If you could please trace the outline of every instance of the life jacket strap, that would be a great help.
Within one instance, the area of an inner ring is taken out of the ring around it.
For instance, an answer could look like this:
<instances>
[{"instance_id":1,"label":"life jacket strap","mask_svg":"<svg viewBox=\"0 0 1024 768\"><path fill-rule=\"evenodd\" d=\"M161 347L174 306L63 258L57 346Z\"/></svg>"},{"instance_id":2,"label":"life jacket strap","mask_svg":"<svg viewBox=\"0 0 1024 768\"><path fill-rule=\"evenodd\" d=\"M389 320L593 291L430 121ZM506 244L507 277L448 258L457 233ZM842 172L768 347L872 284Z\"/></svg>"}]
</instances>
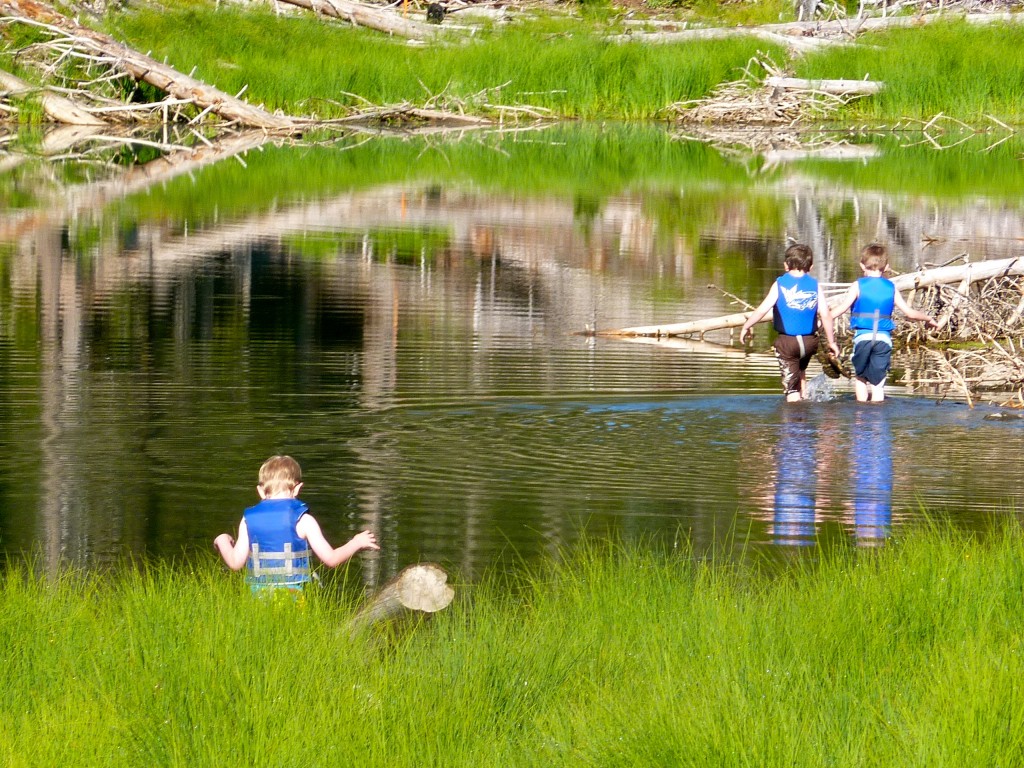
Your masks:
<instances>
[{"instance_id":1,"label":"life jacket strap","mask_svg":"<svg viewBox=\"0 0 1024 768\"><path fill-rule=\"evenodd\" d=\"M309 565L310 552L308 548L293 552L291 543L284 543L284 551L276 552L261 552L258 544L254 543L251 546L252 558L252 575L257 578L268 576L308 576L310 572Z\"/></svg>"}]
</instances>

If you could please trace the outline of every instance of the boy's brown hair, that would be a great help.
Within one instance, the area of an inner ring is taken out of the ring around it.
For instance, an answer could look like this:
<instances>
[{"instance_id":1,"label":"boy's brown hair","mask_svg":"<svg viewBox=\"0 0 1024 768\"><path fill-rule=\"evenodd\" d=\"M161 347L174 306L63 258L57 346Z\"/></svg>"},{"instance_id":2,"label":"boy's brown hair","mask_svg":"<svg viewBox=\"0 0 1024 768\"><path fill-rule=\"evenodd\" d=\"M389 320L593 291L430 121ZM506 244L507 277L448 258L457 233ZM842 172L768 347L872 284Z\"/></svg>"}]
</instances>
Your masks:
<instances>
[{"instance_id":1,"label":"boy's brown hair","mask_svg":"<svg viewBox=\"0 0 1024 768\"><path fill-rule=\"evenodd\" d=\"M860 262L865 269L884 272L888 266L888 256L886 247L878 243L873 243L864 247L861 252Z\"/></svg>"},{"instance_id":2,"label":"boy's brown hair","mask_svg":"<svg viewBox=\"0 0 1024 768\"><path fill-rule=\"evenodd\" d=\"M811 248L804 244L795 244L786 249L784 263L787 270L799 270L805 272L809 271L813 263L813 252Z\"/></svg>"},{"instance_id":3,"label":"boy's brown hair","mask_svg":"<svg viewBox=\"0 0 1024 768\"><path fill-rule=\"evenodd\" d=\"M259 484L268 496L284 492L290 492L302 482L301 466L292 457L284 455L275 455L266 460L260 468L259 473Z\"/></svg>"}]
</instances>

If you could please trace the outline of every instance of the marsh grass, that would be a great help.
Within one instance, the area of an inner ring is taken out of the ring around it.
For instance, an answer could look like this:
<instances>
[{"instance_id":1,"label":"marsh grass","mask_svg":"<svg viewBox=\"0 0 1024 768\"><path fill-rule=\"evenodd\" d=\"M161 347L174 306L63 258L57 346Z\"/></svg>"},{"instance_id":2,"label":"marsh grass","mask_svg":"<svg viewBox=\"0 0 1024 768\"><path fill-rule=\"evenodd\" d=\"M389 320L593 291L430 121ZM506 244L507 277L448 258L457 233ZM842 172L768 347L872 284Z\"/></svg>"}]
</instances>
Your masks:
<instances>
[{"instance_id":1,"label":"marsh grass","mask_svg":"<svg viewBox=\"0 0 1024 768\"><path fill-rule=\"evenodd\" d=\"M721 81L732 79L764 44L751 38L677 45L620 44L603 40L587 21L559 17L533 20L498 31L481 33L465 44L418 48L373 32L322 22L310 16L277 16L270 10L241 10L204 4L162 10L139 8L111 19L109 27L136 47L187 72L198 63L197 77L233 94L247 87L246 98L269 108L326 118L340 116L353 107L406 103L421 104L437 97L475 107L472 111L489 112L485 104L536 107L562 117L587 118L652 119L672 102L701 97Z\"/></svg>"},{"instance_id":2,"label":"marsh grass","mask_svg":"<svg viewBox=\"0 0 1024 768\"><path fill-rule=\"evenodd\" d=\"M1024 571L1019 525L1009 521L983 539L936 521L877 551L823 550L815 563L805 560L785 571L710 562L637 544L590 544L522 575L457 586L458 601L434 620L387 635L353 635L345 628L356 606L354 579L341 577L299 605L256 599L210 562L40 579L9 568L0 584L0 646L4 654L5 694L0 705L0 761L7 765L236 765L357 764L370 766L901 765L1015 765L1024 759L1021 641Z\"/></svg>"},{"instance_id":3,"label":"marsh grass","mask_svg":"<svg viewBox=\"0 0 1024 768\"><path fill-rule=\"evenodd\" d=\"M864 117L879 121L913 118L929 120L940 112L969 122L986 123L986 114L1020 122L1024 117L1024 83L1021 50L1024 45L1024 29L1018 24L971 25L960 20L947 23L936 23L915 29L898 29L863 36L857 46L833 47L799 60L795 68L797 77L869 79L885 82L885 88L879 95L853 102L848 108L850 118Z\"/></svg>"}]
</instances>

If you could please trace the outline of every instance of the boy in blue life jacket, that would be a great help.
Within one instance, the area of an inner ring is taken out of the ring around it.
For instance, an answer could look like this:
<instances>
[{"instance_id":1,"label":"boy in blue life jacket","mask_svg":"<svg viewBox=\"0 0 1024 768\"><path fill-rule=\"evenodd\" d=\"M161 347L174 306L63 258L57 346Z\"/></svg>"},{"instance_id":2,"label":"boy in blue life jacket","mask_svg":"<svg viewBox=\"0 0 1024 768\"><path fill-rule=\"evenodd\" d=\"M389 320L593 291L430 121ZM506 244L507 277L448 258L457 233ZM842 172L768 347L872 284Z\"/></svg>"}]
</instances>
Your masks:
<instances>
[{"instance_id":1,"label":"boy in blue life jacket","mask_svg":"<svg viewBox=\"0 0 1024 768\"><path fill-rule=\"evenodd\" d=\"M885 246L873 242L861 250L860 265L864 276L853 283L833 310L836 318L851 309L850 329L855 333L852 360L855 376L854 380L856 399L861 402L883 402L885 380L891 364L892 337L891 333L895 326L892 316L894 308L899 309L908 319L925 323L927 327L938 328L937 322L930 316L910 307L895 288L893 282L882 275L888 268L888 255Z\"/></svg>"},{"instance_id":2,"label":"boy in blue life jacket","mask_svg":"<svg viewBox=\"0 0 1024 768\"><path fill-rule=\"evenodd\" d=\"M248 563L250 568L247 581L255 591L267 588L285 588L298 591L311 579L310 558L311 551L327 566L334 567L345 562L362 549L379 549L373 533L367 530L360 532L344 545L334 548L328 543L315 519L307 510L307 505L297 499L303 484L299 463L289 456L276 455L264 462L260 469L257 490L262 502L245 510L239 526L237 541L226 532L217 536L212 543L230 569L238 571Z\"/></svg>"},{"instance_id":3,"label":"boy in blue life jacket","mask_svg":"<svg viewBox=\"0 0 1024 768\"><path fill-rule=\"evenodd\" d=\"M762 302L747 318L740 333L740 343L752 336L752 327L764 317L769 310L773 311L774 328L779 333L773 345L779 364L783 389L788 403L807 398L806 369L818 348L817 326L819 318L830 348L836 357L840 352L835 342L832 317L826 300L817 280L808 274L813 262L813 253L808 245L795 244L786 249L784 260L786 272L777 279Z\"/></svg>"}]
</instances>

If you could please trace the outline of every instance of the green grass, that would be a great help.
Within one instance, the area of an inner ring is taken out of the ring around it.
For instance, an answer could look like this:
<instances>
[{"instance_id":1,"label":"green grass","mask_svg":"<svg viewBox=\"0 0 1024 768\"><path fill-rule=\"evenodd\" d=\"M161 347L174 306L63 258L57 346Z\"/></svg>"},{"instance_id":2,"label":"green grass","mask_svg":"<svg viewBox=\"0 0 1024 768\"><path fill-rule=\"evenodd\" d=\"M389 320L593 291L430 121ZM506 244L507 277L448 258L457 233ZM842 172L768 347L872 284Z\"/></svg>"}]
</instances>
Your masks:
<instances>
[{"instance_id":1,"label":"green grass","mask_svg":"<svg viewBox=\"0 0 1024 768\"><path fill-rule=\"evenodd\" d=\"M464 44L411 47L402 40L304 15L275 16L270 10L240 10L197 3L187 8L144 8L110 19L110 29L136 47L187 72L198 63L197 77L231 94L247 87L246 98L274 110L327 117L345 114L346 108L404 103L422 104L438 96L442 106L468 105L474 112L490 112L485 104L535 107L569 118L653 119L672 102L703 96L720 81L734 79L752 55L766 45L751 38L682 45L621 44L603 40L588 21L560 17L528 21L497 32L479 34Z\"/></svg>"},{"instance_id":2,"label":"green grass","mask_svg":"<svg viewBox=\"0 0 1024 768\"><path fill-rule=\"evenodd\" d=\"M849 111L849 117L888 121L910 118L929 120L940 112L968 122L991 125L984 117L988 115L1020 122L1024 114L1024 24L971 25L961 21L862 35L857 46L833 47L799 60L794 68L797 77L862 79L866 77L886 83L881 94L854 102Z\"/></svg>"},{"instance_id":3,"label":"green grass","mask_svg":"<svg viewBox=\"0 0 1024 768\"><path fill-rule=\"evenodd\" d=\"M1024 759L1024 705L1021 618L1024 607L1024 560L1018 524L1009 523L982 539L936 523L874 551L835 551L782 572L703 561L634 545L588 546L524 575L457 587L459 600L431 622L386 638L348 633L354 581L335 581L301 607L251 598L234 576L208 562L38 579L8 568L0 585L0 642L6 689L0 704L0 762L10 766L90 765L153 765L583 766L893 766L1017 765Z\"/></svg>"}]
</instances>

